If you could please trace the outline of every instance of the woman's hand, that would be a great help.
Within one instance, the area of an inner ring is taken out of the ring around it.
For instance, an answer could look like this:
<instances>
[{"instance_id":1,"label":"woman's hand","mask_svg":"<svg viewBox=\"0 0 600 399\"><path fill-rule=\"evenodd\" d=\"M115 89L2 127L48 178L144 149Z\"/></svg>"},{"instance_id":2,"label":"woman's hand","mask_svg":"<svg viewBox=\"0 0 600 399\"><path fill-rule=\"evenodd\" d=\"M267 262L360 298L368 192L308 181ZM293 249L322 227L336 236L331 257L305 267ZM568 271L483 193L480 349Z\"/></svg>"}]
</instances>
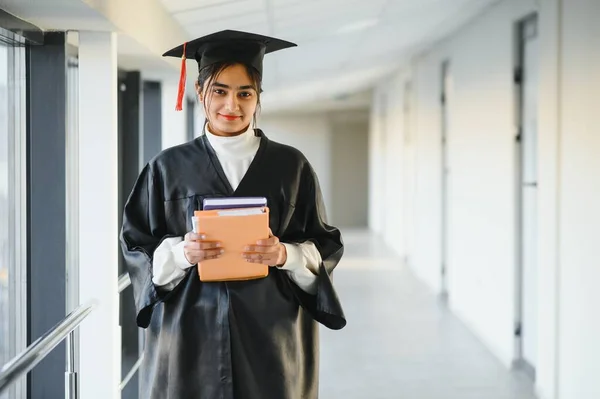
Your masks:
<instances>
[{"instance_id":1,"label":"woman's hand","mask_svg":"<svg viewBox=\"0 0 600 399\"><path fill-rule=\"evenodd\" d=\"M202 261L219 258L224 252L221 242L211 241L203 241L207 238L201 234L197 234L193 232L190 232L185 235L184 255L190 264L196 264Z\"/></svg>"},{"instance_id":2,"label":"woman's hand","mask_svg":"<svg viewBox=\"0 0 600 399\"><path fill-rule=\"evenodd\" d=\"M287 254L285 246L279 242L279 238L273 235L271 230L269 230L269 238L265 240L261 240L257 241L256 245L250 245L245 248L245 251L242 255L248 262L269 265L267 266L276 266L278 267L284 265L287 259Z\"/></svg>"}]
</instances>

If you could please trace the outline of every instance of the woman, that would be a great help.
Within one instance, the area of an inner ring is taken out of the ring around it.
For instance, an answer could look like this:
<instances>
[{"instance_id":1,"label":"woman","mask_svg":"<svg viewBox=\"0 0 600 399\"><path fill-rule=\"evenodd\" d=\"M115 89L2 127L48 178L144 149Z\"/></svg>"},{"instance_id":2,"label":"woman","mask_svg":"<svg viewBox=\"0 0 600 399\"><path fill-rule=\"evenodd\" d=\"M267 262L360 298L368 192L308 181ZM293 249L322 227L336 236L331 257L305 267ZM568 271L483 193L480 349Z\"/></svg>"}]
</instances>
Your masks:
<instances>
[{"instance_id":1,"label":"woman","mask_svg":"<svg viewBox=\"0 0 600 399\"><path fill-rule=\"evenodd\" d=\"M298 150L269 140L263 132L250 126L260 103L263 55L294 45L268 37L233 31L223 31L177 47L164 55L186 58L193 57L200 64L196 89L207 118L204 135L190 142L164 151L147 164L139 176L124 210L121 244L134 291L138 325L147 331L143 366L141 372L142 398L261 399L310 399L318 396L318 322L332 329L342 329L346 322L331 279L332 272L342 256L343 246L340 232L327 224L318 180L310 164ZM192 232L191 218L206 197L267 197L270 211L271 238L257 243L250 243L244 256L248 261L270 265L268 277L251 281L201 282L198 275L197 263L219 257L223 249Z\"/></svg>"}]
</instances>

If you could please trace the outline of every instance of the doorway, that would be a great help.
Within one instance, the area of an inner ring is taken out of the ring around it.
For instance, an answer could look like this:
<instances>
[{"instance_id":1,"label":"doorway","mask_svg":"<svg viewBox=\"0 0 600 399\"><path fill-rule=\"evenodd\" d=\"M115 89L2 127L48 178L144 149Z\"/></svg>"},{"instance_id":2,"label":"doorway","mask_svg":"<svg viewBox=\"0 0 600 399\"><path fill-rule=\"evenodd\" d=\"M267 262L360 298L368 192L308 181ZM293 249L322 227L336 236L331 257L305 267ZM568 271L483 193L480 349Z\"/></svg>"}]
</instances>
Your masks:
<instances>
[{"instance_id":1,"label":"doorway","mask_svg":"<svg viewBox=\"0 0 600 399\"><path fill-rule=\"evenodd\" d=\"M448 180L449 176L448 153L448 139L450 120L449 104L451 99L451 83L450 62L447 60L442 63L441 72L441 94L440 98L441 106L441 193L440 197L441 201L441 263L440 267L441 279L441 288L440 290L442 298L447 299L449 294L448 273Z\"/></svg>"},{"instance_id":2,"label":"doorway","mask_svg":"<svg viewBox=\"0 0 600 399\"><path fill-rule=\"evenodd\" d=\"M539 44L537 15L533 15L519 22L517 26L517 45L518 55L515 73L517 128L516 142L517 160L517 191L517 261L516 286L517 290L516 311L517 316L515 333L516 343L516 362L518 367L523 369L531 378L535 379L537 352L537 276L538 272L537 257L537 232L538 194L537 183L538 179L537 164L538 122L537 124L539 76Z\"/></svg>"}]
</instances>

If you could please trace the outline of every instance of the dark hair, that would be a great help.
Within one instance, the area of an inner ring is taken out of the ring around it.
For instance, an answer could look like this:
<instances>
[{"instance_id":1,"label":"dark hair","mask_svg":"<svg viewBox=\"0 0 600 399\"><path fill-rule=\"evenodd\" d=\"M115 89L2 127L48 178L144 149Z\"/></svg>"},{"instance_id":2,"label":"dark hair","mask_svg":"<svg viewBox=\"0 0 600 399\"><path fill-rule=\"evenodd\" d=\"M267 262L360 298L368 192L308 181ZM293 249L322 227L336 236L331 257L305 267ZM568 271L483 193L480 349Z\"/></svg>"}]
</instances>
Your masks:
<instances>
[{"instance_id":1,"label":"dark hair","mask_svg":"<svg viewBox=\"0 0 600 399\"><path fill-rule=\"evenodd\" d=\"M254 126L252 127L256 128L256 120L257 115L260 111L260 95L262 92L262 77L255 68L250 65L233 61L226 61L218 63L211 64L199 70L198 82L201 92L203 92L206 85L210 85L228 67L236 65L243 65L246 69L247 73L255 87L257 92L257 107L253 116ZM208 120L208 115L206 105L206 103L204 103L205 115Z\"/></svg>"}]
</instances>

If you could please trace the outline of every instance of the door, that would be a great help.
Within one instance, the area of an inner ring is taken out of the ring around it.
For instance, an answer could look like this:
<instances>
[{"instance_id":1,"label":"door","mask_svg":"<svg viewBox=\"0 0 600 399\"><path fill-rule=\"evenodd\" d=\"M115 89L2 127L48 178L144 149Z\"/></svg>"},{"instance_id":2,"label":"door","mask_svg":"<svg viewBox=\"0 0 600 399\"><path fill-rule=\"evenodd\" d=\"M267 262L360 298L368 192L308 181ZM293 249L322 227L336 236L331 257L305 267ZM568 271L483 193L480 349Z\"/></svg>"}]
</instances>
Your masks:
<instances>
[{"instance_id":1,"label":"door","mask_svg":"<svg viewBox=\"0 0 600 399\"><path fill-rule=\"evenodd\" d=\"M441 179L441 242L441 264L440 268L441 278L441 293L443 297L447 297L449 293L448 290L448 195L448 176L449 172L448 159L448 138L450 118L449 111L449 103L451 99L451 86L450 65L449 61L444 61L442 65L441 88Z\"/></svg>"},{"instance_id":2,"label":"door","mask_svg":"<svg viewBox=\"0 0 600 399\"><path fill-rule=\"evenodd\" d=\"M403 179L403 196L404 212L403 217L404 263L407 266L413 266L412 261L414 253L415 219L416 170L415 163L415 150L416 145L413 138L412 120L413 110L413 91L411 81L406 81L404 85L403 108Z\"/></svg>"},{"instance_id":3,"label":"door","mask_svg":"<svg viewBox=\"0 0 600 399\"><path fill-rule=\"evenodd\" d=\"M518 226L519 231L517 235L519 252L518 261L518 296L517 301L518 327L516 333L518 341L518 360L531 377L535 379L537 334L537 275L538 271L537 258L537 222L538 204L537 199L538 191L537 154L538 130L537 126L539 74L539 42L536 17L531 17L521 22L519 29L519 63L515 76L515 82L519 93L518 110L519 119L518 123L517 146L519 157L518 177L517 181L519 221Z\"/></svg>"}]
</instances>

